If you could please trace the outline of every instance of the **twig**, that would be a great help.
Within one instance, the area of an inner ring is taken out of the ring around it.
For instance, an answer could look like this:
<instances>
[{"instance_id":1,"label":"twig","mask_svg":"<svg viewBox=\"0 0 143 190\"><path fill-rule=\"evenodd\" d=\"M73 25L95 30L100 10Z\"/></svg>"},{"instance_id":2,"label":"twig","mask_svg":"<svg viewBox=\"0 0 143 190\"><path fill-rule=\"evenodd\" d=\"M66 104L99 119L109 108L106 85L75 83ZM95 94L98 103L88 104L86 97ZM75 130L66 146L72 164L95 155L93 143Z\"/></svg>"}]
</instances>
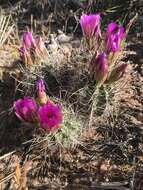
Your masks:
<instances>
[{"instance_id":1,"label":"twig","mask_svg":"<svg viewBox=\"0 0 143 190\"><path fill-rule=\"evenodd\" d=\"M114 190L129 190L129 188L123 186L128 185L128 182L124 182L122 183L118 182L114 182L108 183L104 182L106 183L102 183L99 185L93 185L92 187L105 190L109 189L113 189L114 187Z\"/></svg>"}]
</instances>

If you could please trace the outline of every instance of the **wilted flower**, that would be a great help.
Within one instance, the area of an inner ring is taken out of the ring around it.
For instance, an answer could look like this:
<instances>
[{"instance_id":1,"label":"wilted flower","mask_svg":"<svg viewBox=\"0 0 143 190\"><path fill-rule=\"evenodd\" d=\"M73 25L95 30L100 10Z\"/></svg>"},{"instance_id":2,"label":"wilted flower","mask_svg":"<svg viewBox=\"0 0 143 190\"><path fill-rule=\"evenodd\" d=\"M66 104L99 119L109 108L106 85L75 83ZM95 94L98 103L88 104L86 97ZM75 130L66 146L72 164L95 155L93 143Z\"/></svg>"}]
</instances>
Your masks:
<instances>
[{"instance_id":1,"label":"wilted flower","mask_svg":"<svg viewBox=\"0 0 143 190\"><path fill-rule=\"evenodd\" d=\"M16 116L21 120L25 122L32 123L38 122L37 121L38 117L37 116L38 108L36 102L32 99L28 97L23 98L25 99L20 99L15 102L14 103L14 108Z\"/></svg>"},{"instance_id":2,"label":"wilted flower","mask_svg":"<svg viewBox=\"0 0 143 190\"><path fill-rule=\"evenodd\" d=\"M41 79L37 81L36 84L36 89L38 100L40 104L46 104L48 100L46 93L45 84L43 80Z\"/></svg>"},{"instance_id":3,"label":"wilted flower","mask_svg":"<svg viewBox=\"0 0 143 190\"><path fill-rule=\"evenodd\" d=\"M32 34L32 32L25 32L23 35L23 45L26 49L35 48L36 47L36 43L34 38Z\"/></svg>"},{"instance_id":4,"label":"wilted flower","mask_svg":"<svg viewBox=\"0 0 143 190\"><path fill-rule=\"evenodd\" d=\"M126 70L127 66L127 64L122 64L120 65L112 70L112 71L109 77L108 82L110 82L108 83L117 81L121 78L122 78Z\"/></svg>"},{"instance_id":5,"label":"wilted flower","mask_svg":"<svg viewBox=\"0 0 143 190\"><path fill-rule=\"evenodd\" d=\"M34 51L38 51L36 53L41 56L43 56L45 54L46 50L45 44L44 43L41 37L37 37L35 40L36 42L36 50Z\"/></svg>"},{"instance_id":6,"label":"wilted flower","mask_svg":"<svg viewBox=\"0 0 143 190\"><path fill-rule=\"evenodd\" d=\"M121 44L123 40L124 39L125 39L126 34L125 30L123 26L120 26L115 23L110 23L108 26L107 30L106 39L106 47L107 53L113 52L114 53L120 50L121 48Z\"/></svg>"},{"instance_id":7,"label":"wilted flower","mask_svg":"<svg viewBox=\"0 0 143 190\"><path fill-rule=\"evenodd\" d=\"M98 85L102 85L105 81L107 78L108 70L108 66L107 55L104 53L102 53L98 55L93 57L93 59L92 59L90 64L90 68L89 68L91 73L94 77Z\"/></svg>"},{"instance_id":8,"label":"wilted flower","mask_svg":"<svg viewBox=\"0 0 143 190\"><path fill-rule=\"evenodd\" d=\"M42 128L46 130L48 132L50 132L54 130L59 128L62 121L63 116L62 114L61 107L58 105L56 105L50 102L48 102L48 103L39 108L39 117L40 123Z\"/></svg>"},{"instance_id":9,"label":"wilted flower","mask_svg":"<svg viewBox=\"0 0 143 190\"><path fill-rule=\"evenodd\" d=\"M96 36L96 37L100 36L101 37L100 22L100 15L98 14L94 14L96 15L82 15L80 19L80 23L82 28L83 34L84 34L87 39L88 37L88 39Z\"/></svg>"},{"instance_id":10,"label":"wilted flower","mask_svg":"<svg viewBox=\"0 0 143 190\"><path fill-rule=\"evenodd\" d=\"M23 42L22 46L19 50L20 52L20 56L25 64L28 65L30 65L34 63L36 59L37 58L44 58L45 55L47 55L47 52L44 42L43 42L41 37L38 37L34 38L31 32L25 32L23 35Z\"/></svg>"}]
</instances>

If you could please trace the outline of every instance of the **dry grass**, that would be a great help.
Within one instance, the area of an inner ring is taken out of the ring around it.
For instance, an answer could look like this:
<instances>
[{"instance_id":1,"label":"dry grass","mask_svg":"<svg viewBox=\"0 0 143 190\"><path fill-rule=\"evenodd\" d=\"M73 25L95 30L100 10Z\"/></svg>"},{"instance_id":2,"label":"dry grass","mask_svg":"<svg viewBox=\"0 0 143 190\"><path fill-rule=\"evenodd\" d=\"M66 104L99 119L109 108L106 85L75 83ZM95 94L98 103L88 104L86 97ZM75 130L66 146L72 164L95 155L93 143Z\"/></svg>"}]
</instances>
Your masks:
<instances>
[{"instance_id":1,"label":"dry grass","mask_svg":"<svg viewBox=\"0 0 143 190\"><path fill-rule=\"evenodd\" d=\"M7 16L6 16L0 12L0 48L2 48L2 47L6 41L9 37L9 36L13 30L14 28L14 24L11 24L12 20L12 19L11 15Z\"/></svg>"}]
</instances>

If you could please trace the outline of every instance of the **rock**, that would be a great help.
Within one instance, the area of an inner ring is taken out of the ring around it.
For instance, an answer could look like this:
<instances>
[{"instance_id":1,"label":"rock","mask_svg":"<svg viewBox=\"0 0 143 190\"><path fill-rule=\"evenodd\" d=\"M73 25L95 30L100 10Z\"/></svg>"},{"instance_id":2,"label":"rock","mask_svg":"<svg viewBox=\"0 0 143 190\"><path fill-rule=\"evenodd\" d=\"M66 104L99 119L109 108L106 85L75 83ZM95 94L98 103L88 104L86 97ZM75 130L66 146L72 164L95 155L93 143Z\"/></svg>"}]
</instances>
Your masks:
<instances>
[{"instance_id":1,"label":"rock","mask_svg":"<svg viewBox=\"0 0 143 190\"><path fill-rule=\"evenodd\" d=\"M58 30L57 42L58 41L60 43L67 43L71 41L72 39L72 37L70 36L68 36L60 30Z\"/></svg>"},{"instance_id":2,"label":"rock","mask_svg":"<svg viewBox=\"0 0 143 190\"><path fill-rule=\"evenodd\" d=\"M56 39L54 37L52 33L50 36L50 41L49 42L45 44L47 49L51 51L57 51L58 47L58 43Z\"/></svg>"}]
</instances>

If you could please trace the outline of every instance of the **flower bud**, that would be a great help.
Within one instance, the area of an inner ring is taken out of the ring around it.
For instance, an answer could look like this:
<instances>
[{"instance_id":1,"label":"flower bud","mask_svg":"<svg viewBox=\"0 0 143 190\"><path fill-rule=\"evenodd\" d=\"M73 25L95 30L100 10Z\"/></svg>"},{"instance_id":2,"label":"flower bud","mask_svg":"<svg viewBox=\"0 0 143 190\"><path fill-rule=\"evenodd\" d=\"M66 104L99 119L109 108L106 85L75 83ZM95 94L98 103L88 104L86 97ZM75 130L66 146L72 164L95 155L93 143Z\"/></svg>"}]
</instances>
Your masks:
<instances>
[{"instance_id":1,"label":"flower bud","mask_svg":"<svg viewBox=\"0 0 143 190\"><path fill-rule=\"evenodd\" d=\"M23 45L27 50L31 48L35 48L36 47L36 43L34 38L32 34L32 32L25 32L23 35Z\"/></svg>"},{"instance_id":2,"label":"flower bud","mask_svg":"<svg viewBox=\"0 0 143 190\"><path fill-rule=\"evenodd\" d=\"M97 85L102 85L105 81L107 78L108 70L108 66L107 55L104 53L100 54L96 56L93 56L93 60L92 58L90 65L90 69L89 67L92 76L93 76L97 83Z\"/></svg>"},{"instance_id":3,"label":"flower bud","mask_svg":"<svg viewBox=\"0 0 143 190\"><path fill-rule=\"evenodd\" d=\"M122 64L120 65L112 70L112 71L109 77L108 81L109 83L118 81L121 77L122 78L126 70L127 66L127 64Z\"/></svg>"},{"instance_id":4,"label":"flower bud","mask_svg":"<svg viewBox=\"0 0 143 190\"><path fill-rule=\"evenodd\" d=\"M125 38L126 34L125 30L123 26L120 26L115 23L110 23L108 26L107 31L106 38L105 42L106 40L106 52L109 54L111 52L115 53L116 52L121 50L122 43Z\"/></svg>"},{"instance_id":5,"label":"flower bud","mask_svg":"<svg viewBox=\"0 0 143 190\"><path fill-rule=\"evenodd\" d=\"M28 52L30 51L26 51L28 50L24 47L22 47L19 49L20 55L20 56L22 60L26 66L34 64L33 63L33 61L30 53Z\"/></svg>"},{"instance_id":6,"label":"flower bud","mask_svg":"<svg viewBox=\"0 0 143 190\"><path fill-rule=\"evenodd\" d=\"M47 103L48 99L46 92L44 81L41 79L39 80L38 80L36 84L36 88L37 94L38 102L42 105Z\"/></svg>"}]
</instances>

